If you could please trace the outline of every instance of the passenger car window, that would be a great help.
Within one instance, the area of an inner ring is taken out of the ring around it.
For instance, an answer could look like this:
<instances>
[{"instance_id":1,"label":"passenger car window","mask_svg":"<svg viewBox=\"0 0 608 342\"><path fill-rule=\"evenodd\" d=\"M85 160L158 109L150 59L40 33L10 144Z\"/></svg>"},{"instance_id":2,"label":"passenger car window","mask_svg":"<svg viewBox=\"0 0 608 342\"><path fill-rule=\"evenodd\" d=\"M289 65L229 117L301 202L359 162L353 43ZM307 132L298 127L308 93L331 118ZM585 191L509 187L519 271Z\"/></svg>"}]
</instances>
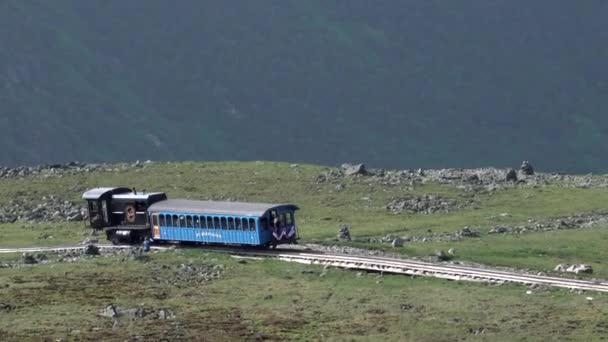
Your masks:
<instances>
[{"instance_id":1,"label":"passenger car window","mask_svg":"<svg viewBox=\"0 0 608 342\"><path fill-rule=\"evenodd\" d=\"M279 220L280 226L284 226L286 223L286 215L283 213L282 213L279 218Z\"/></svg>"},{"instance_id":2,"label":"passenger car window","mask_svg":"<svg viewBox=\"0 0 608 342\"><path fill-rule=\"evenodd\" d=\"M262 217L260 220L260 224L261 230L267 230L268 228L268 218L266 217Z\"/></svg>"},{"instance_id":3,"label":"passenger car window","mask_svg":"<svg viewBox=\"0 0 608 342\"><path fill-rule=\"evenodd\" d=\"M286 213L285 216L285 221L286 225L292 225L293 223L293 218L292 213Z\"/></svg>"},{"instance_id":4,"label":"passenger car window","mask_svg":"<svg viewBox=\"0 0 608 342\"><path fill-rule=\"evenodd\" d=\"M250 220L249 218L249 229L250 231L254 231L256 230L255 225L255 220L251 218Z\"/></svg>"}]
</instances>

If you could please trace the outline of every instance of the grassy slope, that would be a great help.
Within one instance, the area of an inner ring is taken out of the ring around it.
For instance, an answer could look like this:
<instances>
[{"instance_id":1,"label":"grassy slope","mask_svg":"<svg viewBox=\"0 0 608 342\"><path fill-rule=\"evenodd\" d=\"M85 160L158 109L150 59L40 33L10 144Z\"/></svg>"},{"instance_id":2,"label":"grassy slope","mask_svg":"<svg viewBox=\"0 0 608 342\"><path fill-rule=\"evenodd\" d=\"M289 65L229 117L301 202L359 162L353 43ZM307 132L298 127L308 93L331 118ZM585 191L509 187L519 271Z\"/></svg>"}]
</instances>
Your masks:
<instances>
[{"instance_id":1,"label":"grassy slope","mask_svg":"<svg viewBox=\"0 0 608 342\"><path fill-rule=\"evenodd\" d=\"M324 339L453 340L457 338L510 340L517 339L544 340L548 338L589 340L605 333L603 321L608 313L603 307L604 295L595 294L591 305L584 298L558 289L526 296L521 286L489 287L482 285L388 276L378 285L375 276L356 277L351 271L327 270L326 277L319 277L320 268L272 262L254 262L243 265L219 256L190 251L155 255L152 262L145 264L121 262L117 259L100 259L74 264L39 265L27 270L4 270L0 276L0 297L19 308L10 314L11 320L0 319L0 333L13 340L34 334L61 337L75 330L92 338L107 336L117 339L139 334L156 334L190 339L196 331L206 331L209 339L237 339L258 334L277 339ZM418 215L392 215L383 207L391 198L412 194L432 193L455 199L471 197L454 188L432 184L416 186L412 189L368 184L361 180L344 179L344 191L336 192L334 184L314 182L315 178L328 168L309 165L290 166L284 163L152 163L141 169L116 167L116 171L69 176L0 181L0 206L16 196L34 199L54 194L66 200L79 201L83 190L96 186L132 186L142 189L166 191L171 198L230 198L239 200L296 203L302 208L298 215L299 228L303 241L332 243L340 223L350 224L354 238L377 237L392 233L424 236L428 231L456 231L467 225L486 230L493 224L521 223L531 218L538 219L581 212L602 211L608 195L605 190L557 188L515 189L474 196L475 205L450 214ZM600 278L607 278L605 242L608 238L606 226L591 229L504 236L484 235L459 242L410 243L395 251L410 255L430 255L436 248L457 250L457 259L547 271L559 263L590 263ZM74 243L80 241L87 232L80 223L62 224L25 224L0 225L1 246ZM161 280L171 276L158 269L158 264L205 263L213 258L228 266L223 280L196 287L167 285ZM111 303L131 307L144 303L151 307L168 307L177 311L179 327L170 322L125 323L114 330L110 320L96 318L96 311ZM382 245L354 241L355 245L376 248L387 248ZM470 332L485 328L484 335L476 336ZM38 239L41 234L53 235L53 239ZM267 292L274 294L272 300L263 300ZM401 304L412 305L411 309L401 311ZM160 299L156 293L169 293ZM499 217L504 211L512 215Z\"/></svg>"},{"instance_id":2,"label":"grassy slope","mask_svg":"<svg viewBox=\"0 0 608 342\"><path fill-rule=\"evenodd\" d=\"M332 243L340 223L350 225L353 237L360 242L369 237L379 237L389 234L425 236L432 232L453 232L465 226L478 227L482 232L497 224L523 223L529 219L537 219L604 210L608 192L601 189L575 189L555 187L532 189L511 189L488 194L470 195L452 187L430 184L411 187L398 187L375 184L371 186L363 180L345 178L341 183L345 185L344 191L335 191L335 183L316 183L315 177L329 169L320 166L304 165L293 167L285 163L252 162L191 163L154 163L138 170L117 166L115 172L89 173L65 177L30 178L17 180L0 180L0 206L11 198L25 196L35 201L43 196L54 195L67 200L78 202L83 191L94 186L126 186L167 192L169 198L220 199L273 202L293 202L301 207L298 217L300 235L305 242ZM604 252L600 242L606 234L602 227L587 231L569 231L550 233L530 233L519 237L482 235L482 238L450 243L413 243L398 251L413 255L429 255L437 248L457 248L459 258L484 263L548 269L560 262L587 262L599 267L602 275L604 271L600 261ZM4 245L53 244L80 241L87 232L80 223L49 225L17 224L3 226L0 232ZM448 214L418 215L393 215L384 208L391 198L424 193L438 194L446 198L471 200L475 203L464 209ZM571 241L578 241L579 245L596 246L597 248L574 248ZM53 239L37 239L43 232L53 235ZM366 243L367 248L385 248L379 245ZM499 214L507 212L511 215L503 218Z\"/></svg>"},{"instance_id":3,"label":"grassy slope","mask_svg":"<svg viewBox=\"0 0 608 342\"><path fill-rule=\"evenodd\" d=\"M167 338L173 340L201 339L211 341L252 339L256 336L276 340L416 340L451 341L456 339L485 340L546 340L550 336L562 341L571 339L588 340L606 332L604 320L608 315L605 296L599 295L591 302L562 290L536 293L527 296L520 286L495 287L422 278L416 279L399 276L356 275L352 272L270 261L239 263L225 256L190 251L154 254L149 262L124 262L117 258L95 258L72 264L39 265L29 269L4 270L0 275L0 294L4 302L18 306L15 310L5 315L8 319L0 319L0 336L5 340L21 340L35 336L48 338L121 340L138 335L148 339ZM122 318L115 327L111 319L97 316L97 312L112 303L127 308L142 306L152 309L169 308L175 312L176 318L169 321ZM221 279L192 286L172 279L180 264L203 265L224 265ZM475 331L483 331L483 335L475 335Z\"/></svg>"}]
</instances>

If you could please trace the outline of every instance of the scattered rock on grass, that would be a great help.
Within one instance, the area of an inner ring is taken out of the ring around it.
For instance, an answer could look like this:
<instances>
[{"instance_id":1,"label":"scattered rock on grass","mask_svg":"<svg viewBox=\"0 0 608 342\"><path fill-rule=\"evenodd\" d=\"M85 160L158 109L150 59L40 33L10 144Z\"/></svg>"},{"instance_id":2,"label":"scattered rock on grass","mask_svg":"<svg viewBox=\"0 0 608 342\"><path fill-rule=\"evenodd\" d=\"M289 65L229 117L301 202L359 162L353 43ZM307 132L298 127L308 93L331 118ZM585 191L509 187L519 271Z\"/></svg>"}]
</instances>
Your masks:
<instances>
[{"instance_id":1,"label":"scattered rock on grass","mask_svg":"<svg viewBox=\"0 0 608 342\"><path fill-rule=\"evenodd\" d=\"M503 234L509 232L509 228L502 226L494 226L496 227L492 227L492 229L487 233L490 234Z\"/></svg>"},{"instance_id":2,"label":"scattered rock on grass","mask_svg":"<svg viewBox=\"0 0 608 342\"><path fill-rule=\"evenodd\" d=\"M100 254L99 247L93 244L89 244L85 246L84 250L84 254L87 255L98 255Z\"/></svg>"},{"instance_id":3,"label":"scattered rock on grass","mask_svg":"<svg viewBox=\"0 0 608 342\"><path fill-rule=\"evenodd\" d=\"M509 169L507 172L506 177L506 181L511 182L515 182L518 180L516 171L512 169Z\"/></svg>"},{"instance_id":4,"label":"scattered rock on grass","mask_svg":"<svg viewBox=\"0 0 608 342\"><path fill-rule=\"evenodd\" d=\"M394 239L393 240L391 244L393 248L401 247L405 246L404 245L405 240L399 237L398 237Z\"/></svg>"},{"instance_id":5,"label":"scattered rock on grass","mask_svg":"<svg viewBox=\"0 0 608 342\"><path fill-rule=\"evenodd\" d=\"M68 201L62 200L53 196L43 196L39 201L24 197L20 197L10 200L8 204L0 209L0 223L29 222L34 222L38 223L42 222L59 221L79 221L83 219L83 213L87 213L81 206Z\"/></svg>"},{"instance_id":6,"label":"scattered rock on grass","mask_svg":"<svg viewBox=\"0 0 608 342\"><path fill-rule=\"evenodd\" d=\"M566 272L578 274L581 273L586 273L590 274L594 272L592 266L584 264L577 264L573 265L565 264L558 264L554 269L554 271L561 272Z\"/></svg>"},{"instance_id":7,"label":"scattered rock on grass","mask_svg":"<svg viewBox=\"0 0 608 342\"><path fill-rule=\"evenodd\" d=\"M444 199L438 196L430 195L424 195L422 196L417 196L393 199L386 207L389 210L395 214L399 214L403 212L412 213L432 214L440 212L447 213L456 209L460 209L460 206L454 201Z\"/></svg>"},{"instance_id":8,"label":"scattered rock on grass","mask_svg":"<svg viewBox=\"0 0 608 342\"><path fill-rule=\"evenodd\" d=\"M534 175L534 170L532 166L529 162L530 161L523 161L521 166L520 167L521 172L525 175Z\"/></svg>"},{"instance_id":9,"label":"scattered rock on grass","mask_svg":"<svg viewBox=\"0 0 608 342\"><path fill-rule=\"evenodd\" d=\"M451 256L445 253L444 251L440 250L436 250L434 253L434 254L440 262L441 261L447 261L451 259Z\"/></svg>"},{"instance_id":10,"label":"scattered rock on grass","mask_svg":"<svg viewBox=\"0 0 608 342\"><path fill-rule=\"evenodd\" d=\"M172 310L164 308L156 310L150 308L146 308L142 305L135 308L128 308L120 307L114 304L111 304L106 307L98 311L98 315L105 317L112 318L129 317L137 319L147 318L148 319L156 319L163 320L174 319L176 316Z\"/></svg>"},{"instance_id":11,"label":"scattered rock on grass","mask_svg":"<svg viewBox=\"0 0 608 342\"><path fill-rule=\"evenodd\" d=\"M87 238L80 244L85 245L94 244L99 243L99 240L97 238L93 238L89 237Z\"/></svg>"},{"instance_id":12,"label":"scattered rock on grass","mask_svg":"<svg viewBox=\"0 0 608 342\"><path fill-rule=\"evenodd\" d=\"M406 303L405 304L401 304L400 307L401 311L409 311L409 310L413 309L414 306L412 304Z\"/></svg>"},{"instance_id":13,"label":"scattered rock on grass","mask_svg":"<svg viewBox=\"0 0 608 342\"><path fill-rule=\"evenodd\" d=\"M5 313L11 312L16 307L13 305L4 303L0 303L0 313L4 312Z\"/></svg>"},{"instance_id":14,"label":"scattered rock on grass","mask_svg":"<svg viewBox=\"0 0 608 342\"><path fill-rule=\"evenodd\" d=\"M168 319L172 319L176 317L172 310L166 309L162 309L158 311L157 315L158 319L164 320Z\"/></svg>"},{"instance_id":15,"label":"scattered rock on grass","mask_svg":"<svg viewBox=\"0 0 608 342\"><path fill-rule=\"evenodd\" d=\"M467 226L461 230L456 233L456 236L461 238L474 237L478 237L480 236L480 232L471 228Z\"/></svg>"},{"instance_id":16,"label":"scattered rock on grass","mask_svg":"<svg viewBox=\"0 0 608 342\"><path fill-rule=\"evenodd\" d=\"M22 261L26 264L34 264L38 263L38 261L32 254L28 253L23 253L22 256Z\"/></svg>"},{"instance_id":17,"label":"scattered rock on grass","mask_svg":"<svg viewBox=\"0 0 608 342\"><path fill-rule=\"evenodd\" d=\"M568 267L568 265L560 264L558 264L554 269L554 271L561 272L566 272L566 270Z\"/></svg>"},{"instance_id":18,"label":"scattered rock on grass","mask_svg":"<svg viewBox=\"0 0 608 342\"><path fill-rule=\"evenodd\" d=\"M584 273L589 273L589 274L593 273L593 270L591 266L590 265L580 264L578 265L573 265L567 268L566 271L566 272L577 273L575 274Z\"/></svg>"},{"instance_id":19,"label":"scattered rock on grass","mask_svg":"<svg viewBox=\"0 0 608 342\"><path fill-rule=\"evenodd\" d=\"M345 163L341 166L345 176L364 175L368 174L364 164L360 163L361 164L353 164Z\"/></svg>"},{"instance_id":20,"label":"scattered rock on grass","mask_svg":"<svg viewBox=\"0 0 608 342\"><path fill-rule=\"evenodd\" d=\"M118 312L116 307L112 304L110 304L110 305L103 309L99 311L99 315L102 316L106 317L113 318L118 316Z\"/></svg>"},{"instance_id":21,"label":"scattered rock on grass","mask_svg":"<svg viewBox=\"0 0 608 342\"><path fill-rule=\"evenodd\" d=\"M349 229L349 226L345 225L341 225L339 229L338 236L338 240L343 241L351 241L351 237Z\"/></svg>"}]
</instances>

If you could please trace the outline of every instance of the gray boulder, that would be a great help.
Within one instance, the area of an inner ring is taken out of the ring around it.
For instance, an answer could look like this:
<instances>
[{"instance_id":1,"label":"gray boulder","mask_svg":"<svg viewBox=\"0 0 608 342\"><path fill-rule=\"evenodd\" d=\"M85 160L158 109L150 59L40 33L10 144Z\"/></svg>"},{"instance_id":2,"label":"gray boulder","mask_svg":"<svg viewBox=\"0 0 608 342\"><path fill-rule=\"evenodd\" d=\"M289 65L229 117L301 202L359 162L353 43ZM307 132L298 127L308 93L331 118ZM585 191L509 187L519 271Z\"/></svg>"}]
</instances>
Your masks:
<instances>
[{"instance_id":1,"label":"gray boulder","mask_svg":"<svg viewBox=\"0 0 608 342\"><path fill-rule=\"evenodd\" d=\"M9 312L15 309L15 306L10 304L2 303L0 303L0 312Z\"/></svg>"},{"instance_id":2,"label":"gray boulder","mask_svg":"<svg viewBox=\"0 0 608 342\"><path fill-rule=\"evenodd\" d=\"M67 221L72 222L77 221L81 221L83 218L80 212L74 212L76 213L71 213L66 219Z\"/></svg>"},{"instance_id":3,"label":"gray boulder","mask_svg":"<svg viewBox=\"0 0 608 342\"><path fill-rule=\"evenodd\" d=\"M85 245L94 244L99 243L99 240L97 238L93 238L89 237L90 238L87 238L80 244Z\"/></svg>"},{"instance_id":4,"label":"gray boulder","mask_svg":"<svg viewBox=\"0 0 608 342\"><path fill-rule=\"evenodd\" d=\"M363 175L369 174L368 173L364 164L360 163L361 164L355 164L344 163L341 167L343 171L346 176Z\"/></svg>"},{"instance_id":5,"label":"gray boulder","mask_svg":"<svg viewBox=\"0 0 608 342\"><path fill-rule=\"evenodd\" d=\"M509 169L506 175L506 181L515 182L518 180L516 171L512 169Z\"/></svg>"},{"instance_id":6,"label":"gray boulder","mask_svg":"<svg viewBox=\"0 0 608 342\"><path fill-rule=\"evenodd\" d=\"M337 236L339 241L351 241L351 238L349 228L347 225L341 225Z\"/></svg>"},{"instance_id":7,"label":"gray boulder","mask_svg":"<svg viewBox=\"0 0 608 342\"><path fill-rule=\"evenodd\" d=\"M434 254L440 262L441 261L446 261L451 259L451 256L445 253L444 251L440 250L436 250L434 253Z\"/></svg>"},{"instance_id":8,"label":"gray boulder","mask_svg":"<svg viewBox=\"0 0 608 342\"><path fill-rule=\"evenodd\" d=\"M534 175L534 170L532 166L529 162L530 161L523 161L521 166L520 167L521 172L525 175Z\"/></svg>"},{"instance_id":9,"label":"gray boulder","mask_svg":"<svg viewBox=\"0 0 608 342\"><path fill-rule=\"evenodd\" d=\"M566 271L567 272L578 274L581 273L586 273L590 274L593 273L593 270L591 266L590 265L580 264L578 265L573 265L567 268Z\"/></svg>"},{"instance_id":10,"label":"gray boulder","mask_svg":"<svg viewBox=\"0 0 608 342\"><path fill-rule=\"evenodd\" d=\"M35 256L29 253L23 253L22 256L22 261L26 264L34 264L38 263L38 261L35 257Z\"/></svg>"},{"instance_id":11,"label":"gray boulder","mask_svg":"<svg viewBox=\"0 0 608 342\"><path fill-rule=\"evenodd\" d=\"M172 310L166 309L160 309L158 313L158 319L163 320L169 319L173 319L176 317Z\"/></svg>"},{"instance_id":12,"label":"gray boulder","mask_svg":"<svg viewBox=\"0 0 608 342\"><path fill-rule=\"evenodd\" d=\"M116 317L120 314L119 313L115 305L111 304L110 305L103 309L99 311L99 315L102 316L112 318Z\"/></svg>"},{"instance_id":13,"label":"gray boulder","mask_svg":"<svg viewBox=\"0 0 608 342\"><path fill-rule=\"evenodd\" d=\"M100 248L93 244L89 244L85 246L84 250L84 254L87 255L98 255L100 254L99 249Z\"/></svg>"},{"instance_id":14,"label":"gray boulder","mask_svg":"<svg viewBox=\"0 0 608 342\"><path fill-rule=\"evenodd\" d=\"M401 247L405 246L404 245L405 240L399 237L398 237L394 239L391 244L393 248Z\"/></svg>"},{"instance_id":15,"label":"gray boulder","mask_svg":"<svg viewBox=\"0 0 608 342\"><path fill-rule=\"evenodd\" d=\"M495 226L487 233L490 234L503 234L508 232L509 230L509 228L502 226Z\"/></svg>"},{"instance_id":16,"label":"gray boulder","mask_svg":"<svg viewBox=\"0 0 608 342\"><path fill-rule=\"evenodd\" d=\"M464 228L456 233L457 236L462 238L471 237L479 237L480 235L479 231L472 229L468 227L464 227Z\"/></svg>"},{"instance_id":17,"label":"gray boulder","mask_svg":"<svg viewBox=\"0 0 608 342\"><path fill-rule=\"evenodd\" d=\"M582 264L576 264L572 265L566 264L558 264L554 269L554 271L561 272L575 273L576 274L582 273L586 273L590 274L593 273L593 269L590 265Z\"/></svg>"}]
</instances>

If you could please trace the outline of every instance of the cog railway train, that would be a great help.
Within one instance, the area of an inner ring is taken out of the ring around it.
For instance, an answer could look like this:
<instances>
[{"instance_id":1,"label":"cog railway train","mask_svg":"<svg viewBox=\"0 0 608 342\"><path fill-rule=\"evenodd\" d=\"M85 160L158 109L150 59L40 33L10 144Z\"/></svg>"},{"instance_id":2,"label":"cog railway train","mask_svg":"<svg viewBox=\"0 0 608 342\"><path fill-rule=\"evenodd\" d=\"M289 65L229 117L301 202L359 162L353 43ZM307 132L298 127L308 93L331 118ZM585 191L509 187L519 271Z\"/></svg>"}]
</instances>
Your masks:
<instances>
[{"instance_id":1,"label":"cog railway train","mask_svg":"<svg viewBox=\"0 0 608 342\"><path fill-rule=\"evenodd\" d=\"M157 242L167 241L190 242L209 244L254 246L275 247L280 244L297 242L298 236L295 220L295 212L299 208L292 204L278 204L168 199L165 193L138 191L129 188L118 187L114 188L97 188L86 191L82 196L87 202L88 218L91 228L104 231L108 239L114 244L129 243L140 243L147 238Z\"/></svg>"}]
</instances>

